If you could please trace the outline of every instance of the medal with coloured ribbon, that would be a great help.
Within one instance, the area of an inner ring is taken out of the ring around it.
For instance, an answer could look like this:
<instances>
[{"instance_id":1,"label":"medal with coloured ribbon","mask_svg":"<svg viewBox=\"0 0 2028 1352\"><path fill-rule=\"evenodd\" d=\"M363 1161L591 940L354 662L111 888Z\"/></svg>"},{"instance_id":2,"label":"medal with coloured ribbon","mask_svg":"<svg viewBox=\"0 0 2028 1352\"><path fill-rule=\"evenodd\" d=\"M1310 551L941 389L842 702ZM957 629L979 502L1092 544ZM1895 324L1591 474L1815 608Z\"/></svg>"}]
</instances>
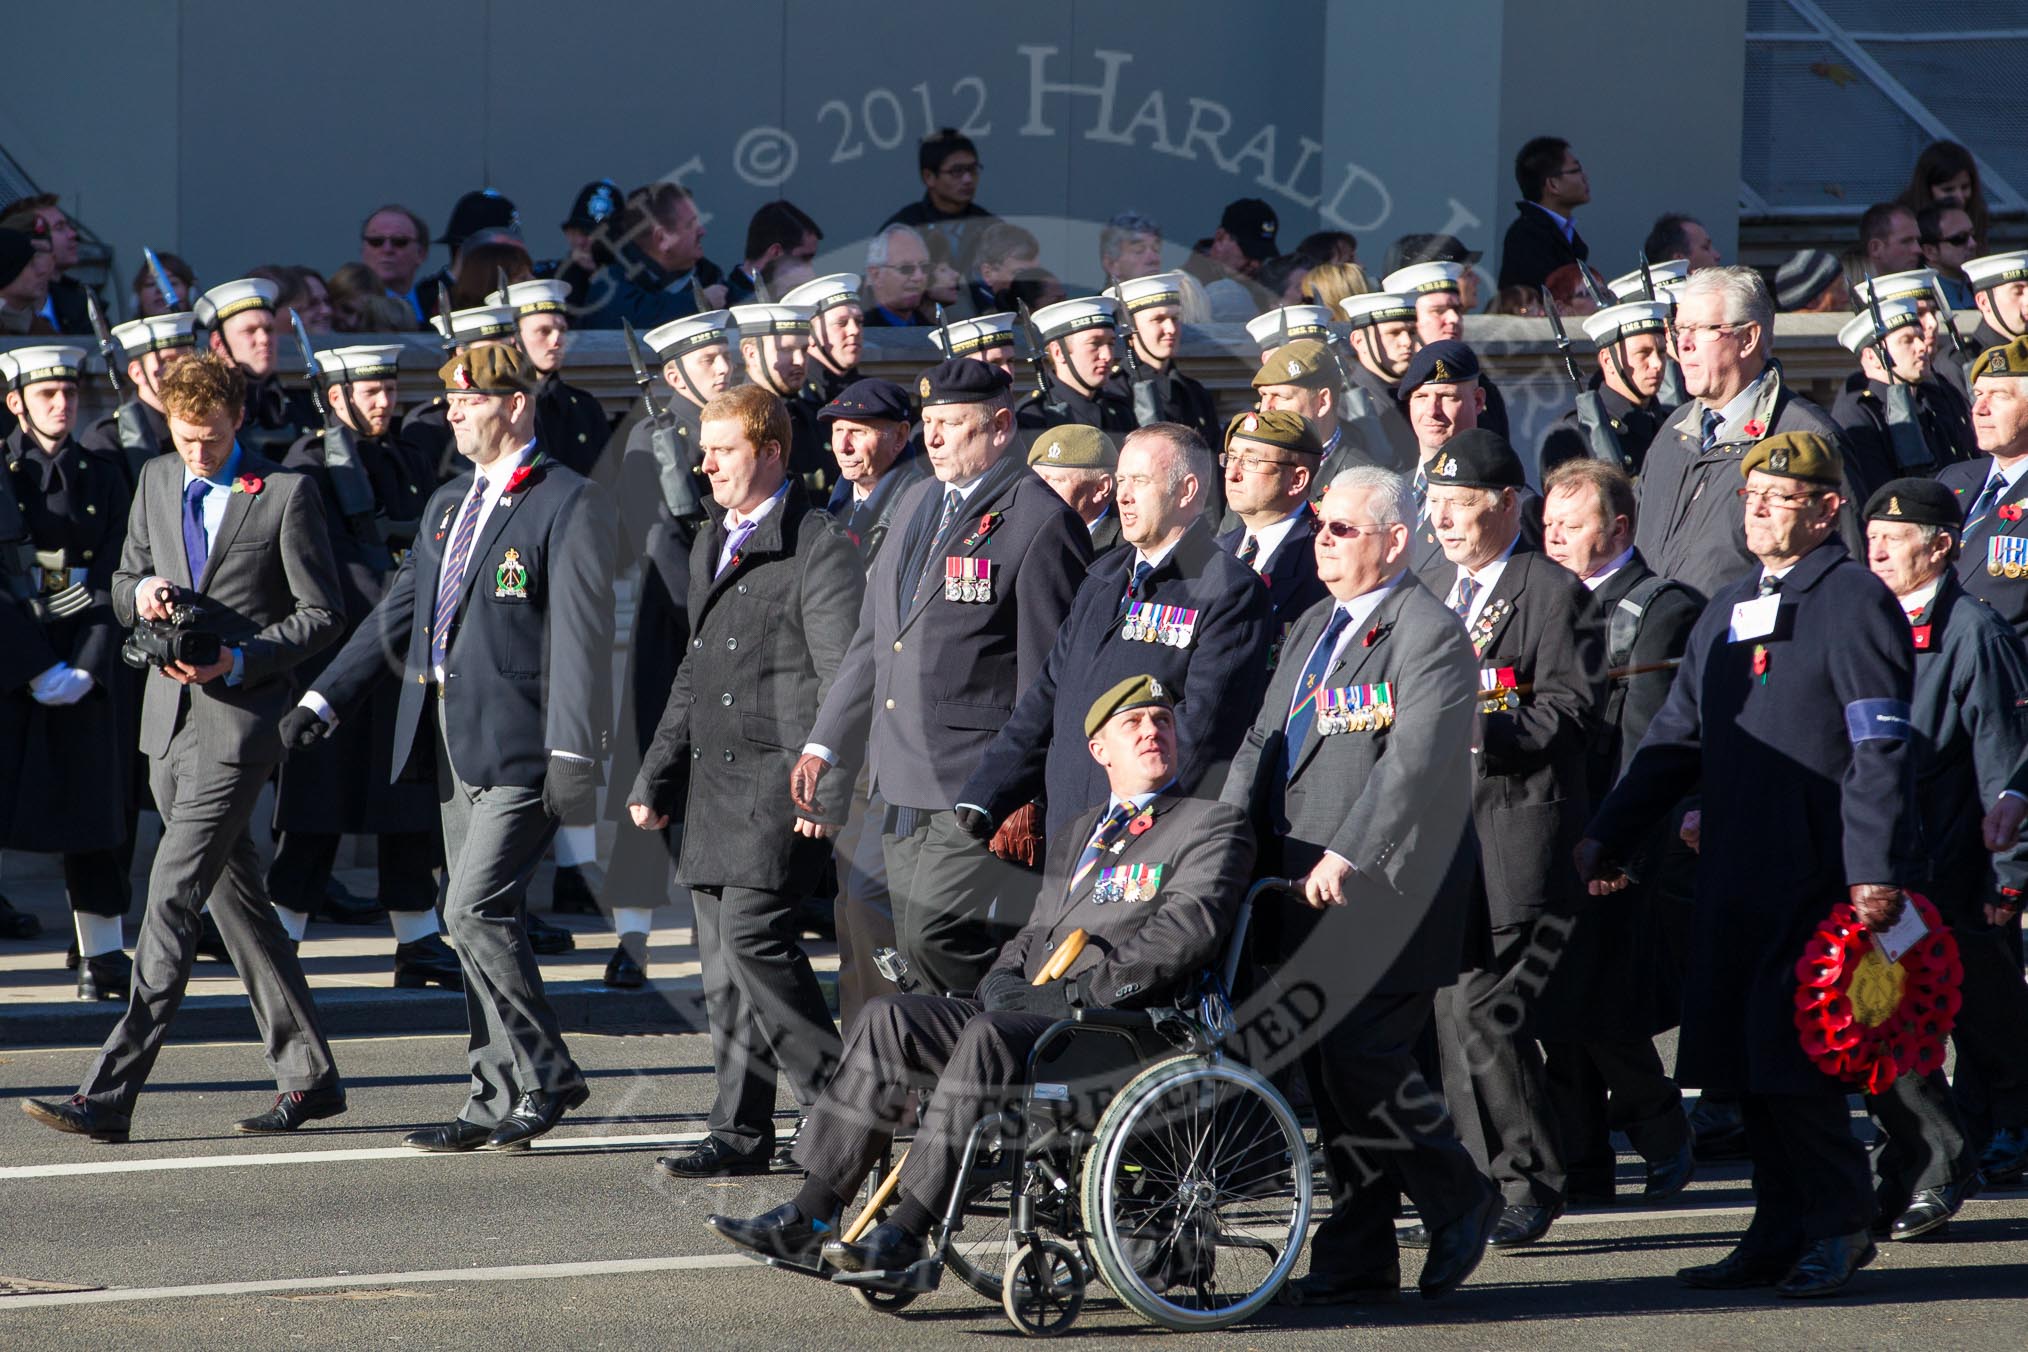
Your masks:
<instances>
[{"instance_id":1,"label":"medal with coloured ribbon","mask_svg":"<svg viewBox=\"0 0 2028 1352\"><path fill-rule=\"evenodd\" d=\"M1093 904L1133 903L1152 899L1159 889L1165 864L1138 864L1117 866L1102 870L1095 881L1092 896Z\"/></svg>"},{"instance_id":2,"label":"medal with coloured ribbon","mask_svg":"<svg viewBox=\"0 0 2028 1352\"><path fill-rule=\"evenodd\" d=\"M2028 575L2028 536L2021 537L1998 535L1989 539L1987 567L1988 575L2016 580Z\"/></svg>"},{"instance_id":3,"label":"medal with coloured ribbon","mask_svg":"<svg viewBox=\"0 0 2028 1352\"><path fill-rule=\"evenodd\" d=\"M1506 712L1518 708L1519 701L1515 671L1512 667L1480 669L1480 710L1484 713Z\"/></svg>"},{"instance_id":4,"label":"medal with coloured ribbon","mask_svg":"<svg viewBox=\"0 0 2028 1352\"><path fill-rule=\"evenodd\" d=\"M1120 627L1121 638L1128 641L1153 642L1179 648L1188 647L1192 641L1199 613L1196 609L1145 602L1129 603Z\"/></svg>"},{"instance_id":5,"label":"medal with coloured ribbon","mask_svg":"<svg viewBox=\"0 0 2028 1352\"><path fill-rule=\"evenodd\" d=\"M947 600L962 602L988 602L992 600L991 560L964 556L948 556L946 560L945 596Z\"/></svg>"},{"instance_id":6,"label":"medal with coloured ribbon","mask_svg":"<svg viewBox=\"0 0 2028 1352\"><path fill-rule=\"evenodd\" d=\"M1381 731L1391 726L1394 720L1394 707L1391 681L1376 684L1320 689L1317 698L1317 729L1320 735L1335 735L1354 732Z\"/></svg>"}]
</instances>

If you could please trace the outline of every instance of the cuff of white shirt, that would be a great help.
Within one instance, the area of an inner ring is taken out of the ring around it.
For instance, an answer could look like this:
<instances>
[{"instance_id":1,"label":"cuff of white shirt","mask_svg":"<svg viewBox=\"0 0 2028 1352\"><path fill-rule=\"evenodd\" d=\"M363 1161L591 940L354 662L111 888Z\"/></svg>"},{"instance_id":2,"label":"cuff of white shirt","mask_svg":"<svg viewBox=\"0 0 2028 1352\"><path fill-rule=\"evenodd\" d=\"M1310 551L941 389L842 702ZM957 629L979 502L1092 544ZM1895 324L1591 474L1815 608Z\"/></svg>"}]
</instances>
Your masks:
<instances>
[{"instance_id":1,"label":"cuff of white shirt","mask_svg":"<svg viewBox=\"0 0 2028 1352\"><path fill-rule=\"evenodd\" d=\"M575 762L590 763L591 758L579 754L558 749L551 749L549 754L553 757Z\"/></svg>"},{"instance_id":2,"label":"cuff of white shirt","mask_svg":"<svg viewBox=\"0 0 2028 1352\"><path fill-rule=\"evenodd\" d=\"M1324 854L1340 863L1353 872L1357 872L1357 865L1349 859L1335 851L1326 849Z\"/></svg>"},{"instance_id":3,"label":"cuff of white shirt","mask_svg":"<svg viewBox=\"0 0 2028 1352\"><path fill-rule=\"evenodd\" d=\"M2024 802L2028 802L2028 793L2023 792L2010 789L2005 789L2000 793L2002 798L2013 798Z\"/></svg>"},{"instance_id":4,"label":"cuff of white shirt","mask_svg":"<svg viewBox=\"0 0 2028 1352\"><path fill-rule=\"evenodd\" d=\"M309 709L330 728L335 729L338 720L332 707L324 697L314 690L306 691L299 701L299 707Z\"/></svg>"},{"instance_id":5,"label":"cuff of white shirt","mask_svg":"<svg viewBox=\"0 0 2028 1352\"><path fill-rule=\"evenodd\" d=\"M830 765L835 766L838 762L836 756L830 748L816 743L807 743L802 749L802 755L815 755Z\"/></svg>"},{"instance_id":6,"label":"cuff of white shirt","mask_svg":"<svg viewBox=\"0 0 2028 1352\"><path fill-rule=\"evenodd\" d=\"M229 650L231 654L232 664L231 670L225 678L225 682L228 687L236 687L243 683L244 657L243 649L235 647Z\"/></svg>"}]
</instances>

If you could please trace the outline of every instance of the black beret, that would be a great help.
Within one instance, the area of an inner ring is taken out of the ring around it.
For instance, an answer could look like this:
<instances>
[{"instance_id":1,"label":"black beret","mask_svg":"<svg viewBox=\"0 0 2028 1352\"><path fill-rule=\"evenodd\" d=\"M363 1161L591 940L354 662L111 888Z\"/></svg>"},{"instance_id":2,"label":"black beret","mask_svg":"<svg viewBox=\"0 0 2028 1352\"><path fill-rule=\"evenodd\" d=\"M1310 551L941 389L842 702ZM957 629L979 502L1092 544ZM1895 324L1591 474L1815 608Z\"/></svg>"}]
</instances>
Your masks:
<instances>
[{"instance_id":1,"label":"black beret","mask_svg":"<svg viewBox=\"0 0 2028 1352\"><path fill-rule=\"evenodd\" d=\"M856 421L880 420L908 422L912 416L905 389L893 382L876 378L865 378L856 381L844 388L836 398L822 408L816 415L819 420L843 418Z\"/></svg>"},{"instance_id":2,"label":"black beret","mask_svg":"<svg viewBox=\"0 0 2028 1352\"><path fill-rule=\"evenodd\" d=\"M1414 391L1425 383L1454 383L1475 379L1480 375L1479 362L1471 348L1460 340L1446 339L1427 344L1417 351L1406 370L1397 388L1397 399L1405 402Z\"/></svg>"},{"instance_id":3,"label":"black beret","mask_svg":"<svg viewBox=\"0 0 2028 1352\"><path fill-rule=\"evenodd\" d=\"M1963 511L1955 493L1935 480L1916 476L1892 480L1880 488L1867 501L1864 516L1867 521L1888 521L1941 527L1956 535L1962 527Z\"/></svg>"},{"instance_id":4,"label":"black beret","mask_svg":"<svg viewBox=\"0 0 2028 1352\"><path fill-rule=\"evenodd\" d=\"M999 368L971 358L955 358L941 362L922 373L918 382L920 401L925 408L933 405L985 402L1002 396L1011 387L1011 377Z\"/></svg>"},{"instance_id":5,"label":"black beret","mask_svg":"<svg viewBox=\"0 0 2028 1352\"><path fill-rule=\"evenodd\" d=\"M1527 483L1520 459L1506 438L1488 429L1472 428L1461 431L1445 442L1430 463L1425 475L1432 486L1449 485L1487 489L1522 488Z\"/></svg>"}]
</instances>

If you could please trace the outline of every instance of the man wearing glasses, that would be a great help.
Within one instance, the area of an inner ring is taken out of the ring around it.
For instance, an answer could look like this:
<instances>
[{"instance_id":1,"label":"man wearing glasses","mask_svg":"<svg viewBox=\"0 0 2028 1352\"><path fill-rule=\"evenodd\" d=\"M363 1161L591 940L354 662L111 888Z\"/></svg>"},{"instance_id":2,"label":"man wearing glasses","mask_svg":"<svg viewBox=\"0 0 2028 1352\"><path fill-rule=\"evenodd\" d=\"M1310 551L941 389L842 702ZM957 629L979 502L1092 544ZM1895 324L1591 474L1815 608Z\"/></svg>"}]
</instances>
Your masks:
<instances>
[{"instance_id":1,"label":"man wearing glasses","mask_svg":"<svg viewBox=\"0 0 2028 1352\"><path fill-rule=\"evenodd\" d=\"M1308 503L1319 495L1317 480L1323 453L1310 422L1287 409L1236 414L1228 430L1222 463L1227 506L1240 524L1219 537L1218 544L1256 572L1266 585L1274 619L1276 652L1294 622L1325 594L1313 545L1319 519Z\"/></svg>"},{"instance_id":2,"label":"man wearing glasses","mask_svg":"<svg viewBox=\"0 0 2028 1352\"><path fill-rule=\"evenodd\" d=\"M997 218L974 202L983 169L974 142L953 128L943 128L920 143L918 160L919 174L925 190L924 197L895 211L882 225L882 229L901 224L922 232L941 233L951 245L950 255L962 274L971 275L975 245L983 230Z\"/></svg>"},{"instance_id":3,"label":"man wearing glasses","mask_svg":"<svg viewBox=\"0 0 2028 1352\"><path fill-rule=\"evenodd\" d=\"M1635 543L1657 572L1710 596L1749 570L1754 564L1733 490L1742 459L1763 439L1787 432L1812 432L1836 445L1843 474L1843 433L1823 410L1786 387L1772 354L1774 303L1758 273L1748 267L1722 266L1695 270L1681 286L1671 336L1691 399L1658 433L1643 464L1640 519ZM1847 483L1835 527L1854 553L1862 542Z\"/></svg>"},{"instance_id":4,"label":"man wearing glasses","mask_svg":"<svg viewBox=\"0 0 2028 1352\"><path fill-rule=\"evenodd\" d=\"M422 219L406 207L391 203L373 211L362 225L361 260L380 281L389 295L405 302L414 309L420 324L429 318L418 298L415 280L429 250L428 230Z\"/></svg>"},{"instance_id":5,"label":"man wearing glasses","mask_svg":"<svg viewBox=\"0 0 2028 1352\"><path fill-rule=\"evenodd\" d=\"M1967 309L1974 307L1974 294L1964 271L1964 263L1977 255L1981 242L1975 235L1973 219L1963 208L1949 201L1942 201L1922 208L1916 215L1922 262L1935 271L1952 310Z\"/></svg>"},{"instance_id":6,"label":"man wearing glasses","mask_svg":"<svg viewBox=\"0 0 2028 1352\"><path fill-rule=\"evenodd\" d=\"M1538 137L1525 144L1515 158L1515 177L1523 199L1516 204L1519 214L1504 237L1498 283L1502 290L1514 285L1536 290L1556 269L1588 259L1589 247L1577 232L1573 217L1575 210L1591 201L1588 176L1568 142L1556 137Z\"/></svg>"},{"instance_id":7,"label":"man wearing glasses","mask_svg":"<svg viewBox=\"0 0 2028 1352\"><path fill-rule=\"evenodd\" d=\"M929 255L922 236L911 227L890 224L869 243L867 259L865 325L875 327L908 327L920 323L917 311L924 298L929 276Z\"/></svg>"}]
</instances>

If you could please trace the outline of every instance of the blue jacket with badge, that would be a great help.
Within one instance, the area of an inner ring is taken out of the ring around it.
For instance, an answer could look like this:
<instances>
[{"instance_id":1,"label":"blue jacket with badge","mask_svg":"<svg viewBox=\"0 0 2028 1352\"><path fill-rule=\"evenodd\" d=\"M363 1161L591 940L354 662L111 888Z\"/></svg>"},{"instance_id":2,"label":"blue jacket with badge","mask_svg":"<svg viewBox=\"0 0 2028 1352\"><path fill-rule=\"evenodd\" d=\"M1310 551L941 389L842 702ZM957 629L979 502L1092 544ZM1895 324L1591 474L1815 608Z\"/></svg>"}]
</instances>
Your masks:
<instances>
[{"instance_id":1,"label":"blue jacket with badge","mask_svg":"<svg viewBox=\"0 0 2028 1352\"><path fill-rule=\"evenodd\" d=\"M2024 638L2028 638L2028 477L2023 477L1999 496L1993 507L1966 523L1956 568L1959 581L1971 595L1987 603ZM1996 465L1989 455L1947 466L1935 476L1937 482L1953 490L1968 514L1977 503Z\"/></svg>"}]
</instances>

